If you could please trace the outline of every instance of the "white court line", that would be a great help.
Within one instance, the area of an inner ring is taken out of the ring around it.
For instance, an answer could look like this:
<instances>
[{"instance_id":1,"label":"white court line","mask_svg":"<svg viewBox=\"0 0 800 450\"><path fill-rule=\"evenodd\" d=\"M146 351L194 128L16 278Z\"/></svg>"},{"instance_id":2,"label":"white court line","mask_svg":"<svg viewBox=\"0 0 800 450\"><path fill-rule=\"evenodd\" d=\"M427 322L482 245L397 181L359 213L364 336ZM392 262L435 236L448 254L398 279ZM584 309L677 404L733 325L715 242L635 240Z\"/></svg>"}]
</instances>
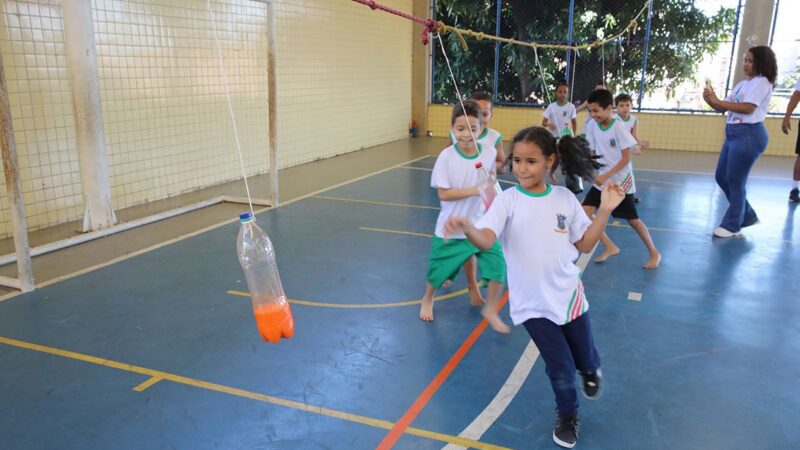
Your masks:
<instances>
[{"instance_id":1,"label":"white court line","mask_svg":"<svg viewBox=\"0 0 800 450\"><path fill-rule=\"evenodd\" d=\"M634 168L635 172L645 172L668 173L682 174L699 175L709 175L713 176L716 174L713 172L707 172L685 171L666 170L658 169L648 169ZM749 178L755 178L773 180L778 180L782 181L789 180L788 174L792 172L789 170L786 177L763 176L759 175L749 175L748 179Z\"/></svg>"},{"instance_id":2,"label":"white court line","mask_svg":"<svg viewBox=\"0 0 800 450\"><path fill-rule=\"evenodd\" d=\"M530 373L539 355L538 349L531 339L505 382L494 398L486 407L458 436L478 441L483 435L494 423L505 410L517 394ZM582 254L576 263L581 270L582 276L597 247L596 245L589 254ZM444 445L443 450L462 450L466 448L453 444Z\"/></svg>"},{"instance_id":3,"label":"white court line","mask_svg":"<svg viewBox=\"0 0 800 450\"><path fill-rule=\"evenodd\" d=\"M35 285L36 289L42 288L114 264L122 261L166 246L174 243L223 226L238 221L238 218L233 218L169 240L113 259L108 261L73 272ZM256 214L271 209L282 207L307 198L312 197L320 193L350 184L357 181L389 171L420 160L428 157L427 155L407 161L340 183L309 193L280 204L273 208L263 208L255 211ZM10 299L22 294L22 292L16 291L0 296L0 302Z\"/></svg>"}]
</instances>

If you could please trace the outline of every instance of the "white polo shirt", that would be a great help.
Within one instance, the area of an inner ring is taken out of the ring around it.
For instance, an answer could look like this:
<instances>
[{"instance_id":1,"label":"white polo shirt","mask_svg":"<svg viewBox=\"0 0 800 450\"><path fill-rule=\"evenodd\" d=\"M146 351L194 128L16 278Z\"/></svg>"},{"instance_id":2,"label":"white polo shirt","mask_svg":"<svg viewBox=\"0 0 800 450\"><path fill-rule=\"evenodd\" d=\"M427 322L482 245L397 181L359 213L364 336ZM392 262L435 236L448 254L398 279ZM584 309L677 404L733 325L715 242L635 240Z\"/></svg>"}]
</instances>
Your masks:
<instances>
[{"instance_id":1,"label":"white polo shirt","mask_svg":"<svg viewBox=\"0 0 800 450\"><path fill-rule=\"evenodd\" d=\"M727 111L726 123L731 124L739 124L743 123L750 124L763 122L767 115L768 110L773 88L772 84L763 76L757 76L747 80L743 80L736 84L733 91L724 99L729 102L740 103L750 103L756 105L755 110L749 114L743 114Z\"/></svg>"},{"instance_id":2,"label":"white polo shirt","mask_svg":"<svg viewBox=\"0 0 800 450\"><path fill-rule=\"evenodd\" d=\"M492 172L495 168L496 150L493 146L484 147L479 143L479 149L478 154L471 156L466 156L459 150L457 145L453 145L443 150L438 157L434 166L431 177L431 188L459 189L471 187L479 184L479 173L474 164L481 162L486 169ZM444 225L451 216L464 217L469 219L473 222L479 219L485 209L479 194L470 197L452 201L440 201L441 209L437 221L435 232L436 237L444 238ZM464 234L448 236L455 239L465 239Z\"/></svg>"},{"instance_id":3,"label":"white polo shirt","mask_svg":"<svg viewBox=\"0 0 800 450\"><path fill-rule=\"evenodd\" d=\"M615 114L615 118L619 120L628 132L632 134L632 130L638 123L638 118L634 115L629 113L627 119L622 118L619 114Z\"/></svg>"},{"instance_id":4,"label":"white polo shirt","mask_svg":"<svg viewBox=\"0 0 800 450\"><path fill-rule=\"evenodd\" d=\"M575 319L589 309L580 280L580 269L575 263L580 254L574 243L581 239L591 223L574 194L566 188L558 186L549 186L544 193L534 194L518 186L498 195L485 215L475 223L475 228L490 228L500 241L507 264L507 281L509 289L510 313L513 324L518 325L532 318L545 318L559 325L565 324Z\"/></svg>"},{"instance_id":5,"label":"white polo shirt","mask_svg":"<svg viewBox=\"0 0 800 450\"><path fill-rule=\"evenodd\" d=\"M599 162L604 165L598 172L602 174L607 172L622 159L622 150L631 149L638 144L620 120L615 118L606 128L595 121L588 127L586 137L590 148L600 157ZM594 184L596 188L602 191L606 186L612 183L618 183L627 194L635 194L636 190L631 161L605 183L601 186Z\"/></svg>"},{"instance_id":6,"label":"white polo shirt","mask_svg":"<svg viewBox=\"0 0 800 450\"><path fill-rule=\"evenodd\" d=\"M550 130L554 137L560 137L562 129L571 125L571 120L576 118L576 108L572 103L566 102L562 104L557 102L553 102L548 105L543 114L544 117L550 122L556 125L556 130Z\"/></svg>"}]
</instances>

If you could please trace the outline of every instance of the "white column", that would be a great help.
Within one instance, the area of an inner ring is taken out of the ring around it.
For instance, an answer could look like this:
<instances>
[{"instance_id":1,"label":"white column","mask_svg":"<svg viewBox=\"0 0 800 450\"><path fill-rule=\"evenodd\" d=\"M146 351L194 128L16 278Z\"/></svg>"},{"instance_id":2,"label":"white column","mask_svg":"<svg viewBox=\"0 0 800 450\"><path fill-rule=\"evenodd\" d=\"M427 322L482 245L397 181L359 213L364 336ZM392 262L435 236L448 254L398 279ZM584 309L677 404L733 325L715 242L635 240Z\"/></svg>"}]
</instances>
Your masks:
<instances>
[{"instance_id":1,"label":"white column","mask_svg":"<svg viewBox=\"0 0 800 450\"><path fill-rule=\"evenodd\" d=\"M95 41L90 0L63 0L62 7L64 24L65 44L68 62L73 103L82 187L85 206L82 231L86 232L109 227L116 223L116 218L112 207L108 173L107 153L104 140L103 118L101 108Z\"/></svg>"},{"instance_id":2,"label":"white column","mask_svg":"<svg viewBox=\"0 0 800 450\"><path fill-rule=\"evenodd\" d=\"M775 4L775 0L746 0L742 13L742 24L737 41L737 51L734 57L733 63L735 67L733 86L746 77L742 68L742 61L747 50L753 46L768 45L770 36Z\"/></svg>"},{"instance_id":3,"label":"white column","mask_svg":"<svg viewBox=\"0 0 800 450\"><path fill-rule=\"evenodd\" d=\"M10 208L18 271L18 282L5 284L16 284L19 289L24 292L33 291L34 283L28 238L26 221L18 168L16 149L8 97L8 92L2 59L0 55L0 149L2 156L6 187Z\"/></svg>"}]
</instances>

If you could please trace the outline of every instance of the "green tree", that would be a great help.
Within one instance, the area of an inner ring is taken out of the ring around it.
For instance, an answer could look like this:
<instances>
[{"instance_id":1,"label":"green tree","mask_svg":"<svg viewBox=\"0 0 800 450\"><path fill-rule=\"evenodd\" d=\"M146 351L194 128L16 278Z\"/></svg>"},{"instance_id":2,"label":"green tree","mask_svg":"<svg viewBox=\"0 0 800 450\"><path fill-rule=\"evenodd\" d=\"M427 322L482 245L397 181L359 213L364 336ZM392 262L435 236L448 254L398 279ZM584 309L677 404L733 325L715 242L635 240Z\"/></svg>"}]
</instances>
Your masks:
<instances>
[{"instance_id":1,"label":"green tree","mask_svg":"<svg viewBox=\"0 0 800 450\"><path fill-rule=\"evenodd\" d=\"M664 88L671 94L683 82L693 78L704 55L716 52L722 42L731 39L735 16L735 8L720 8L715 14L707 15L690 0L654 0L647 70L645 74L645 91L650 92ZM635 31L604 47L577 52L573 98L584 99L599 80L605 79L612 87L638 93L644 47L646 15L642 15ZM565 51L539 50L539 57L543 73L536 67L534 50L526 47L505 44L500 46L500 63L498 81L498 101L515 103L543 103L556 81L566 78L566 55ZM500 36L526 41L565 43L567 38L569 0L502 0ZM595 41L599 33L608 36L622 29L643 6L643 1L617 0L575 0L573 42L587 43ZM491 41L468 40L469 48L465 53L456 37L452 34L443 37L455 75L464 96L475 90L491 91L493 86L495 46ZM435 0L436 18L451 26L495 34L496 0ZM434 100L452 102L455 96L450 76L437 43L435 62Z\"/></svg>"}]
</instances>

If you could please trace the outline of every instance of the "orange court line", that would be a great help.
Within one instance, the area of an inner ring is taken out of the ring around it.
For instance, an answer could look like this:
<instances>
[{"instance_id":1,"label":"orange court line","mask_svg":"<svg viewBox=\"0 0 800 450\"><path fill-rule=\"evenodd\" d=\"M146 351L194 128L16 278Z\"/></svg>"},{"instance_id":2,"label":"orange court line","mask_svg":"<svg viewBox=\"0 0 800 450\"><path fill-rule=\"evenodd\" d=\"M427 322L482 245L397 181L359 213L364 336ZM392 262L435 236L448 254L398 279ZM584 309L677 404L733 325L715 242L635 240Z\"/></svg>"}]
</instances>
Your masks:
<instances>
[{"instance_id":1,"label":"orange court line","mask_svg":"<svg viewBox=\"0 0 800 450\"><path fill-rule=\"evenodd\" d=\"M405 433L407 429L420 413L468 352L483 332L488 326L486 319L483 319L473 330L467 338L458 349L406 412L394 425L390 431L376 448L376 450L387 450L393 447L397 440ZM508 300L508 290L499 301L498 309L502 308Z\"/></svg>"}]
</instances>

